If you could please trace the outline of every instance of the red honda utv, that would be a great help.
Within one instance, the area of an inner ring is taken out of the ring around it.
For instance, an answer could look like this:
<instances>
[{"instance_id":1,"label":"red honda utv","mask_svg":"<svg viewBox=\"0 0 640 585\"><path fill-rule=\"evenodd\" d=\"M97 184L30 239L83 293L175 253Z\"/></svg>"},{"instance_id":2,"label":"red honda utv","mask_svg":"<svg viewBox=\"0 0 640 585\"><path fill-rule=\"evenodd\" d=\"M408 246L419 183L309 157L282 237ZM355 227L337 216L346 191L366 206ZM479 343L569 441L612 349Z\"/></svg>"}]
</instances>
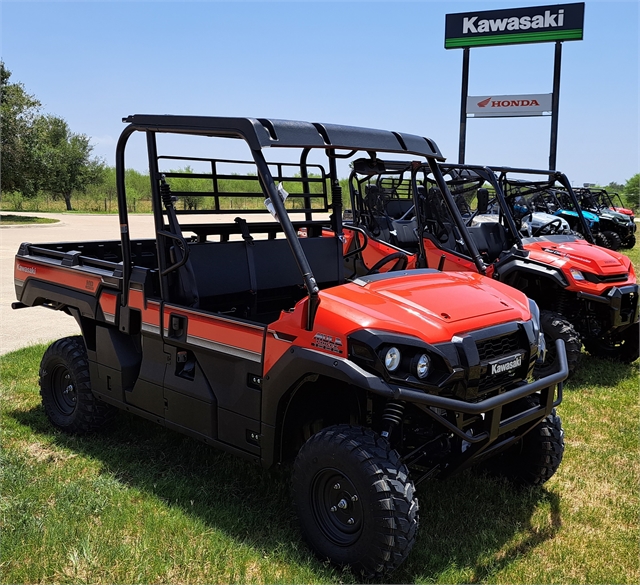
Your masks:
<instances>
[{"instance_id":1,"label":"red honda utv","mask_svg":"<svg viewBox=\"0 0 640 585\"><path fill-rule=\"evenodd\" d=\"M530 211L516 198L509 201L504 196L503 185L513 174L551 175L570 188L568 181L560 172L500 168L501 177L491 168L469 165L380 161L375 169L364 164L354 165L350 178L350 191L353 220L346 228L345 259L347 268L357 274L370 270L422 269L426 267L455 272L478 272L517 288L536 301L541 310L541 322L550 350L544 363L536 366L536 374L541 375L553 368L555 358L553 340L564 339L570 371L576 370L582 344L591 354L631 362L638 358L638 287L634 270L628 256L588 243L580 234L555 234L562 226L560 218L553 218L532 237L523 237L521 231ZM589 238L589 227L585 220L581 227Z\"/></svg>"}]
</instances>

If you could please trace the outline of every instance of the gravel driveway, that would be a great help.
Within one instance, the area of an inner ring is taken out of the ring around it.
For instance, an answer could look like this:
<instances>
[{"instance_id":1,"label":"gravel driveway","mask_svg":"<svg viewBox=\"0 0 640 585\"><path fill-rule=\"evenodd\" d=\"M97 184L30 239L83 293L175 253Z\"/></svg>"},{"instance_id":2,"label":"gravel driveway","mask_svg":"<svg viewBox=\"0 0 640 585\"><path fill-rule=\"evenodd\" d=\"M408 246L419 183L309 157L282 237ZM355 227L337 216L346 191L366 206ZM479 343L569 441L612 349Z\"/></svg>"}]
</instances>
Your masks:
<instances>
[{"instance_id":1,"label":"gravel driveway","mask_svg":"<svg viewBox=\"0 0 640 585\"><path fill-rule=\"evenodd\" d=\"M14 256L22 242L37 243L120 239L118 215L57 214L27 213L11 212L12 215L25 215L45 217L61 220L55 224L34 224L26 226L0 226L0 355L33 344L52 341L65 336L79 334L79 329L74 318L58 311L37 307L13 310L10 304L16 300L13 279ZM154 237L153 219L151 215L131 215L129 218L132 238Z\"/></svg>"}]
</instances>

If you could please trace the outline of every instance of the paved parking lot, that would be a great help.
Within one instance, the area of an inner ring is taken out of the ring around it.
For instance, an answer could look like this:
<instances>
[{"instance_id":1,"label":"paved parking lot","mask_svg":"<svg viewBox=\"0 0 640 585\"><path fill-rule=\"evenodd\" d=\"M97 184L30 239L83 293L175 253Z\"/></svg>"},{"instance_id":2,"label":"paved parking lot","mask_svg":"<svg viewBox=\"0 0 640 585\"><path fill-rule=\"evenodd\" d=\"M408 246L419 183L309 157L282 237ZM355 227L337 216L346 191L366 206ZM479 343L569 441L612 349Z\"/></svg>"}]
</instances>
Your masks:
<instances>
[{"instance_id":1,"label":"paved parking lot","mask_svg":"<svg viewBox=\"0 0 640 585\"><path fill-rule=\"evenodd\" d=\"M0 355L33 344L52 341L58 338L79 333L79 329L74 319L64 313L40 307L13 310L10 304L16 300L13 279L14 256L22 242L36 243L120 239L118 215L51 214L23 213L10 212L14 214L48 217L60 220L59 223L22 226L4 226L0 228ZM154 237L153 220L150 215L139 216L131 215L130 220L132 238Z\"/></svg>"},{"instance_id":2,"label":"paved parking lot","mask_svg":"<svg viewBox=\"0 0 640 585\"><path fill-rule=\"evenodd\" d=\"M0 226L0 355L4 354L28 345L52 341L58 338L79 333L79 329L74 319L63 313L40 307L12 310L11 303L16 300L13 279L14 256L22 242L37 243L119 239L118 215L45 214L31 213L21 213L21 215L44 216L59 220L59 223L24 226ZM155 237L152 215L131 215L129 218L132 238Z\"/></svg>"}]
</instances>

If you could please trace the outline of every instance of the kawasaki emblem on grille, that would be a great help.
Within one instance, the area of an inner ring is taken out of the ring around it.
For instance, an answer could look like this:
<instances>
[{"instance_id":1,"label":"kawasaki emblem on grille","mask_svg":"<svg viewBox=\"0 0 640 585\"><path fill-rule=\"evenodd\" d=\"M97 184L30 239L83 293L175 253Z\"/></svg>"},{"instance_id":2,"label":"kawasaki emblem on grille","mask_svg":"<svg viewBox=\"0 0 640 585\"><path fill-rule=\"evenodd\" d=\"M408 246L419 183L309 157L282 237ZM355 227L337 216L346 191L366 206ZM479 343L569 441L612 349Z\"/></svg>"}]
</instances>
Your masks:
<instances>
[{"instance_id":1,"label":"kawasaki emblem on grille","mask_svg":"<svg viewBox=\"0 0 640 585\"><path fill-rule=\"evenodd\" d=\"M522 365L523 355L521 354L518 354L510 356L489 363L489 371L490 375L494 375L504 373L511 373Z\"/></svg>"}]
</instances>

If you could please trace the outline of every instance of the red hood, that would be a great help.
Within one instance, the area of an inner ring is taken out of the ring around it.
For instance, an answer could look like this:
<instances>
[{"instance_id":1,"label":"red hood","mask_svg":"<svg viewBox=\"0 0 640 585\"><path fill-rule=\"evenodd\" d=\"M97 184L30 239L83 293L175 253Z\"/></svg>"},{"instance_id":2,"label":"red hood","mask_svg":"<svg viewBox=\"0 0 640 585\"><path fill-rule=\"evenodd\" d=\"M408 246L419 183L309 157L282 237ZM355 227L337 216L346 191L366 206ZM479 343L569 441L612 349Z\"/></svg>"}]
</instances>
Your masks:
<instances>
[{"instance_id":1,"label":"red hood","mask_svg":"<svg viewBox=\"0 0 640 585\"><path fill-rule=\"evenodd\" d=\"M632 216L634 215L632 210L626 208L620 207L611 207L612 210L625 215Z\"/></svg>"},{"instance_id":2,"label":"red hood","mask_svg":"<svg viewBox=\"0 0 640 585\"><path fill-rule=\"evenodd\" d=\"M410 271L372 282L359 281L320 292L321 303L315 321L315 329L319 331L334 330L347 334L357 329L366 328L384 330L412 335L430 343L449 341L455 335L507 322L530 319L528 300L524 294L503 284L474 273L442 273L418 274Z\"/></svg>"},{"instance_id":3,"label":"red hood","mask_svg":"<svg viewBox=\"0 0 640 585\"><path fill-rule=\"evenodd\" d=\"M613 275L628 272L633 272L629 258L615 251L591 244L584 240L559 243L542 240L526 244L525 248L530 251L530 258L568 271L570 267L581 271L599 275Z\"/></svg>"}]
</instances>

